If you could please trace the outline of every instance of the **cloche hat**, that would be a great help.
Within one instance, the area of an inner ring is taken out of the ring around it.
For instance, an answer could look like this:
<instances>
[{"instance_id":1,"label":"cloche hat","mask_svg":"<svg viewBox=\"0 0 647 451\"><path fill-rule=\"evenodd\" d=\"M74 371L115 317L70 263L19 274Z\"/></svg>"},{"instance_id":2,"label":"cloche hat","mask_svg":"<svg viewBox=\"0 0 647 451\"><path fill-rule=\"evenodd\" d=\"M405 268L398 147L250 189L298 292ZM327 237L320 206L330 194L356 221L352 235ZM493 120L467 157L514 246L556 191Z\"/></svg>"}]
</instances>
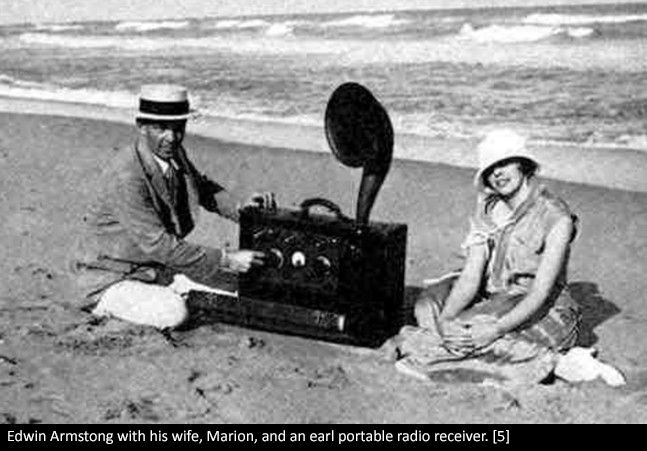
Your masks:
<instances>
[{"instance_id":1,"label":"cloche hat","mask_svg":"<svg viewBox=\"0 0 647 451\"><path fill-rule=\"evenodd\" d=\"M190 116L188 93L186 88L178 85L166 84L148 84L141 87L139 98L139 109L137 113L137 119L166 120L170 121L177 120L187 120Z\"/></svg>"},{"instance_id":2,"label":"cloche hat","mask_svg":"<svg viewBox=\"0 0 647 451\"><path fill-rule=\"evenodd\" d=\"M513 158L525 159L534 164L538 171L539 165L526 146L526 139L515 131L507 129L496 129L489 132L477 147L479 167L474 179L475 186L480 190L485 189L483 176L486 171L495 164L501 161Z\"/></svg>"}]
</instances>

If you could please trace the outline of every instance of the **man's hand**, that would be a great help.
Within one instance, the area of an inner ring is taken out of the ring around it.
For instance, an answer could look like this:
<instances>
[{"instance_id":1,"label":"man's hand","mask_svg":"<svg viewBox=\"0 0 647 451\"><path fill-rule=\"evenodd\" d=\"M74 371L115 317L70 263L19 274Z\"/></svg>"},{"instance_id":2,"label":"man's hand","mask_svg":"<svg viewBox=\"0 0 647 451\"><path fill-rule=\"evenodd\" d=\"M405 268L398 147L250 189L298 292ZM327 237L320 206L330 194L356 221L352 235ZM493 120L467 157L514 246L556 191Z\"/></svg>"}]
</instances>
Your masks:
<instances>
[{"instance_id":1,"label":"man's hand","mask_svg":"<svg viewBox=\"0 0 647 451\"><path fill-rule=\"evenodd\" d=\"M256 193L252 194L248 200L243 203L242 208L257 208L263 210L272 211L276 209L277 205L274 193L270 192L264 192L262 193Z\"/></svg>"},{"instance_id":2,"label":"man's hand","mask_svg":"<svg viewBox=\"0 0 647 451\"><path fill-rule=\"evenodd\" d=\"M265 261L265 254L261 252L248 250L240 250L236 251L227 251L224 257L223 265L236 272L245 273L255 266L262 266Z\"/></svg>"}]
</instances>

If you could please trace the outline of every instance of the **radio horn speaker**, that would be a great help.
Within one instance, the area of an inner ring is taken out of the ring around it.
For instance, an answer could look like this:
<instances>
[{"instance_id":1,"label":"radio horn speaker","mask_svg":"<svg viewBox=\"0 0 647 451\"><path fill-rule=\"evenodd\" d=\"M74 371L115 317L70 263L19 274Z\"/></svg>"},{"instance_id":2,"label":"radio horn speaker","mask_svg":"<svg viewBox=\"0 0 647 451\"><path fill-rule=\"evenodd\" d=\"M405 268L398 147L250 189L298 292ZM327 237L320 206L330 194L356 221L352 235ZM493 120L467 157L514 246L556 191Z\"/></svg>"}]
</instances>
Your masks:
<instances>
[{"instance_id":1,"label":"radio horn speaker","mask_svg":"<svg viewBox=\"0 0 647 451\"><path fill-rule=\"evenodd\" d=\"M362 166L363 170L356 210L356 221L361 224L368 223L370 213L378 193L389 170L392 158L394 140L392 124L386 111L368 89L357 83L349 82L341 85L334 91L328 102L325 114L325 132L328 143L335 157L344 165L355 168Z\"/></svg>"}]
</instances>

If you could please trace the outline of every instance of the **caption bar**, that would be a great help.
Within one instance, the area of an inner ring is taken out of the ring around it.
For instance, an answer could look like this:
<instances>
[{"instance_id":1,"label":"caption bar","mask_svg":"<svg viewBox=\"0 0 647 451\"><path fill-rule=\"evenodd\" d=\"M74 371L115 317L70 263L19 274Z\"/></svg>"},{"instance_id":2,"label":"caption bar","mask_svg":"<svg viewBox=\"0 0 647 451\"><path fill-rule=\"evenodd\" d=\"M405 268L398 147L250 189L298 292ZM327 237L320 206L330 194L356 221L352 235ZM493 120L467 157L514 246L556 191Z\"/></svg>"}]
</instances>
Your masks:
<instances>
[{"instance_id":1,"label":"caption bar","mask_svg":"<svg viewBox=\"0 0 647 451\"><path fill-rule=\"evenodd\" d=\"M175 431L134 429L121 431L86 431L64 432L54 430L43 432L36 430L28 431L7 429L5 438L9 444L42 442L57 443L89 443L110 445L120 443L134 443L138 442L198 444L211 443L238 443L251 444L274 443L313 444L333 444L337 445L398 443L403 444L426 443L457 443L510 444L510 430L493 428L487 431L471 431L465 430L446 432L429 432L418 430L403 432L380 429L353 431L343 431L332 429L324 431L304 432L299 430L293 431L285 429L275 432L264 432L209 429L205 430L188 429Z\"/></svg>"}]
</instances>

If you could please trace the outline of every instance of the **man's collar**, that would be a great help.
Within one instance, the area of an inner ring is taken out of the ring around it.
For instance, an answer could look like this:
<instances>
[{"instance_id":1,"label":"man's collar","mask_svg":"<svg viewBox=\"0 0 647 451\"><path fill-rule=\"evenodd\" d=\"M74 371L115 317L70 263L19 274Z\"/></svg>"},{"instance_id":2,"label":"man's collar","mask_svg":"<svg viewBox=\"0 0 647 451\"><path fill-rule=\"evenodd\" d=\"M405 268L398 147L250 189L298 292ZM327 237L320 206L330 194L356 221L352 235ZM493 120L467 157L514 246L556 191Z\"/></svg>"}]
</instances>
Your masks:
<instances>
[{"instance_id":1,"label":"man's collar","mask_svg":"<svg viewBox=\"0 0 647 451\"><path fill-rule=\"evenodd\" d=\"M179 161L183 161L182 152L184 151L180 148L180 154L175 157L168 160L165 160L156 155L148 146L145 140L140 138L136 142L135 146L139 151L152 157L157 164L161 171L162 175L166 175L170 164L172 165L176 171L180 171L181 166Z\"/></svg>"},{"instance_id":2,"label":"man's collar","mask_svg":"<svg viewBox=\"0 0 647 451\"><path fill-rule=\"evenodd\" d=\"M151 153L154 159L160 167L162 174L166 176L168 171L169 166L173 166L173 168L177 171L179 171L179 166L176 160L174 159L165 160L159 157L153 153Z\"/></svg>"},{"instance_id":3,"label":"man's collar","mask_svg":"<svg viewBox=\"0 0 647 451\"><path fill-rule=\"evenodd\" d=\"M164 160L153 153L152 154L152 155L154 159L159 166L163 175L166 175L167 172L169 167L169 162Z\"/></svg>"}]
</instances>

